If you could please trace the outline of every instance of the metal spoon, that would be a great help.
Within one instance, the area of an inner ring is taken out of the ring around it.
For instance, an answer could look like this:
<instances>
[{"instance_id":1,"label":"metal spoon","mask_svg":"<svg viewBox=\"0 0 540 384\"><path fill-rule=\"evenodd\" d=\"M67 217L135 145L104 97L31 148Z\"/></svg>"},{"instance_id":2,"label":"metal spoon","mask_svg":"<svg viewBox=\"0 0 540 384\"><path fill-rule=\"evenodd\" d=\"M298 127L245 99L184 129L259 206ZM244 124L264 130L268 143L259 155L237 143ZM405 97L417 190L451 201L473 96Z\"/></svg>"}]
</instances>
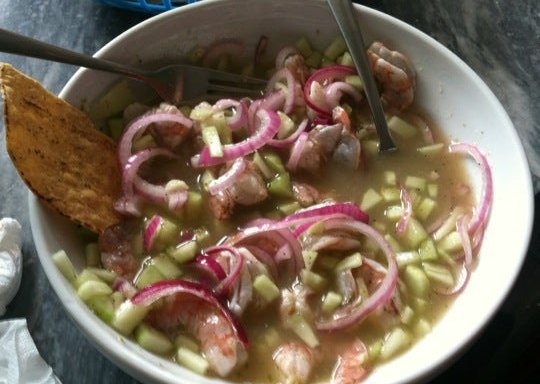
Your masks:
<instances>
[{"instance_id":1,"label":"metal spoon","mask_svg":"<svg viewBox=\"0 0 540 384\"><path fill-rule=\"evenodd\" d=\"M377 88L368 60L364 41L361 30L355 17L355 12L351 0L327 0L333 14L341 31L350 53L356 68L363 82L367 99L371 110L377 133L380 141L379 146L379 151L388 151L397 149L389 132L389 131Z\"/></svg>"}]
</instances>

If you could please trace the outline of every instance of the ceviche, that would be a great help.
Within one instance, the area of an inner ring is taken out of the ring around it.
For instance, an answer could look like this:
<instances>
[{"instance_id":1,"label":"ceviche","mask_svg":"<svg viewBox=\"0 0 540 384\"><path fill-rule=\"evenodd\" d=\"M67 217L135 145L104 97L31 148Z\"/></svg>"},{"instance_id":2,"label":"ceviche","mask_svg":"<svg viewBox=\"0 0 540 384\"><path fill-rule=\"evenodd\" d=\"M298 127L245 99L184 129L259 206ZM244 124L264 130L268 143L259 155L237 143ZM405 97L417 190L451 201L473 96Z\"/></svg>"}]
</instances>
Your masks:
<instances>
[{"instance_id":1,"label":"ceviche","mask_svg":"<svg viewBox=\"0 0 540 384\"><path fill-rule=\"evenodd\" d=\"M87 267L77 274L63 250L53 255L56 264L77 290L78 295L104 322L147 349L203 375L223 377L231 381L262 383L358 383L382 362L395 357L428 332L458 293L465 288L480 248L492 201L491 172L485 156L472 144L451 142L414 104L416 73L407 57L375 41L367 52L398 151L379 154L377 137L364 97L362 84L342 39L336 39L323 51L318 51L304 38L280 50L270 66L264 56L266 38L261 39L251 62L235 63L244 44L229 39L195 51L189 58L199 64L268 78L267 88L260 98L224 99L176 104L131 102L117 115L107 117L107 130L117 141L123 195L114 205L124 219L87 243L86 254ZM483 178L482 190L475 195L466 176L464 162L472 160L478 164ZM108 101L124 97L109 92Z\"/></svg>"}]
</instances>

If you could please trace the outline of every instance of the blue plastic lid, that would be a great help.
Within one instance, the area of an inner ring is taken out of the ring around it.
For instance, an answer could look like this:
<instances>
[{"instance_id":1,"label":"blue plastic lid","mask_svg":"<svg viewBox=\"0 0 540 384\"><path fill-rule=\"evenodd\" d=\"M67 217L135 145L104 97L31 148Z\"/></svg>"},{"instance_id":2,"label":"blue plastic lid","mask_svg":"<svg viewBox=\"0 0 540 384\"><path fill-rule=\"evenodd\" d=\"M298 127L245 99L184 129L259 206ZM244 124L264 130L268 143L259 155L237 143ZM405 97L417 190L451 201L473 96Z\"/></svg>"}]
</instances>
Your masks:
<instances>
[{"instance_id":1,"label":"blue plastic lid","mask_svg":"<svg viewBox=\"0 0 540 384\"><path fill-rule=\"evenodd\" d=\"M129 10L151 13L158 13L173 9L186 4L197 2L199 0L96 0L99 2L108 5Z\"/></svg>"}]
</instances>

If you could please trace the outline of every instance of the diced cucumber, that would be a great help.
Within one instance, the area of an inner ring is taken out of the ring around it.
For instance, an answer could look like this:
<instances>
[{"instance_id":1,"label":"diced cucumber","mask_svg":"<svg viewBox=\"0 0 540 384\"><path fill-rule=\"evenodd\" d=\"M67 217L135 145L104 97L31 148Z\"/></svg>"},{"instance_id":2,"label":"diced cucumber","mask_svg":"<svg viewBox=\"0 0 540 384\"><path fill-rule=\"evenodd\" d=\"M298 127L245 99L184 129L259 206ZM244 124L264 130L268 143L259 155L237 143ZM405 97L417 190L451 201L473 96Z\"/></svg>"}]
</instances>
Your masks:
<instances>
[{"instance_id":1,"label":"diced cucumber","mask_svg":"<svg viewBox=\"0 0 540 384\"><path fill-rule=\"evenodd\" d=\"M402 237L403 241L412 249L417 248L421 242L427 238L427 233L422 224L415 219L414 218L410 218L407 226L405 232Z\"/></svg>"},{"instance_id":2,"label":"diced cucumber","mask_svg":"<svg viewBox=\"0 0 540 384\"><path fill-rule=\"evenodd\" d=\"M388 121L388 126L391 131L406 139L414 137L418 132L417 128L406 121L396 116L392 116Z\"/></svg>"},{"instance_id":3,"label":"diced cucumber","mask_svg":"<svg viewBox=\"0 0 540 384\"><path fill-rule=\"evenodd\" d=\"M120 307L120 305L124 302L126 298L125 298L123 293L119 291L114 291L111 296L111 300L113 304L114 310L115 310Z\"/></svg>"},{"instance_id":4,"label":"diced cucumber","mask_svg":"<svg viewBox=\"0 0 540 384\"><path fill-rule=\"evenodd\" d=\"M364 194L361 201L360 208L365 211L368 211L376 206L383 201L383 199L381 195L372 188L369 188Z\"/></svg>"},{"instance_id":5,"label":"diced cucumber","mask_svg":"<svg viewBox=\"0 0 540 384\"><path fill-rule=\"evenodd\" d=\"M335 61L328 57L324 55L323 54L321 61L321 67L323 67L335 65Z\"/></svg>"},{"instance_id":6,"label":"diced cucumber","mask_svg":"<svg viewBox=\"0 0 540 384\"><path fill-rule=\"evenodd\" d=\"M363 83L361 79L358 75L351 75L345 77L345 82L358 90L362 91L363 89Z\"/></svg>"},{"instance_id":7,"label":"diced cucumber","mask_svg":"<svg viewBox=\"0 0 540 384\"><path fill-rule=\"evenodd\" d=\"M175 338L174 345L178 348L183 347L188 349L192 351L192 352L199 353L200 349L199 344L192 338L188 336L181 334L180 334Z\"/></svg>"},{"instance_id":8,"label":"diced cucumber","mask_svg":"<svg viewBox=\"0 0 540 384\"><path fill-rule=\"evenodd\" d=\"M288 319L288 324L294 333L295 333L299 336L301 340L305 342L309 347L314 348L319 345L319 341L315 333L309 324L302 315L296 313Z\"/></svg>"},{"instance_id":9,"label":"diced cucumber","mask_svg":"<svg viewBox=\"0 0 540 384\"><path fill-rule=\"evenodd\" d=\"M165 254L163 254L152 258L151 265L155 266L160 273L167 279L172 279L180 277L183 273L181 269Z\"/></svg>"},{"instance_id":10,"label":"diced cucumber","mask_svg":"<svg viewBox=\"0 0 540 384\"><path fill-rule=\"evenodd\" d=\"M422 268L411 264L406 266L403 274L404 280L413 295L420 297L426 297L430 289L430 283L428 278Z\"/></svg>"},{"instance_id":11,"label":"diced cucumber","mask_svg":"<svg viewBox=\"0 0 540 384\"><path fill-rule=\"evenodd\" d=\"M405 187L409 188L413 188L422 191L424 191L426 187L426 183L427 183L426 179L421 177L408 175L410 176L407 176L404 183Z\"/></svg>"},{"instance_id":12,"label":"diced cucumber","mask_svg":"<svg viewBox=\"0 0 540 384\"><path fill-rule=\"evenodd\" d=\"M396 173L393 171L385 171L383 175L385 183L389 185L391 185L395 186L397 182L397 180Z\"/></svg>"},{"instance_id":13,"label":"diced cucumber","mask_svg":"<svg viewBox=\"0 0 540 384\"><path fill-rule=\"evenodd\" d=\"M413 309L409 306L407 305L405 306L404 306L400 313L400 317L403 324L410 325L411 325L414 319L415 314Z\"/></svg>"},{"instance_id":14,"label":"diced cucumber","mask_svg":"<svg viewBox=\"0 0 540 384\"><path fill-rule=\"evenodd\" d=\"M341 295L340 294L333 291L329 291L325 296L322 303L321 308L322 312L326 314L330 314L334 312L341 304L343 299Z\"/></svg>"},{"instance_id":15,"label":"diced cucumber","mask_svg":"<svg viewBox=\"0 0 540 384\"><path fill-rule=\"evenodd\" d=\"M430 332L432 328L430 323L424 318L419 318L413 325L413 331L415 335L419 337L424 336Z\"/></svg>"},{"instance_id":16,"label":"diced cucumber","mask_svg":"<svg viewBox=\"0 0 540 384\"><path fill-rule=\"evenodd\" d=\"M368 347L368 358L370 362L377 360L380 356L380 355L382 348L383 342L380 338L370 344Z\"/></svg>"},{"instance_id":17,"label":"diced cucumber","mask_svg":"<svg viewBox=\"0 0 540 384\"><path fill-rule=\"evenodd\" d=\"M162 217L161 224L158 229L153 242L152 249L155 251L161 251L167 248L170 244L174 244L176 243L180 233L180 229L178 225L174 222L166 218Z\"/></svg>"},{"instance_id":18,"label":"diced cucumber","mask_svg":"<svg viewBox=\"0 0 540 384\"><path fill-rule=\"evenodd\" d=\"M184 210L186 219L191 220L197 218L201 212L203 207L203 198L200 192L190 191L188 193L188 198L184 207Z\"/></svg>"},{"instance_id":19,"label":"diced cucumber","mask_svg":"<svg viewBox=\"0 0 540 384\"><path fill-rule=\"evenodd\" d=\"M342 56L339 59L339 64L341 65L354 67L354 62L349 52L344 52ZM363 83L362 86L363 88Z\"/></svg>"},{"instance_id":20,"label":"diced cucumber","mask_svg":"<svg viewBox=\"0 0 540 384\"><path fill-rule=\"evenodd\" d=\"M433 144L417 148L417 151L422 154L427 156L431 156L436 155L441 153L444 147L444 143L436 143L434 144Z\"/></svg>"},{"instance_id":21,"label":"diced cucumber","mask_svg":"<svg viewBox=\"0 0 540 384\"><path fill-rule=\"evenodd\" d=\"M137 277L135 282L135 286L139 289L143 288L149 285L159 281L165 279L165 276L158 270L156 266L152 265L147 265Z\"/></svg>"},{"instance_id":22,"label":"diced cucumber","mask_svg":"<svg viewBox=\"0 0 540 384\"><path fill-rule=\"evenodd\" d=\"M77 274L75 269L71 261L64 250L60 250L55 253L52 256L53 261L57 268L68 281L73 284L77 278Z\"/></svg>"},{"instance_id":23,"label":"diced cucumber","mask_svg":"<svg viewBox=\"0 0 540 384\"><path fill-rule=\"evenodd\" d=\"M275 348L280 345L282 341L282 337L278 331L275 327L269 327L263 331L263 333L262 337L265 349L269 348L271 349Z\"/></svg>"},{"instance_id":24,"label":"diced cucumber","mask_svg":"<svg viewBox=\"0 0 540 384\"><path fill-rule=\"evenodd\" d=\"M295 202L286 203L278 205L278 210L287 216L297 211L302 208L298 202L294 201Z\"/></svg>"},{"instance_id":25,"label":"diced cucumber","mask_svg":"<svg viewBox=\"0 0 540 384\"><path fill-rule=\"evenodd\" d=\"M385 216L391 221L393 222L397 222L403 215L404 214L404 210L402 206L395 205L391 205L386 208L384 212Z\"/></svg>"},{"instance_id":26,"label":"diced cucumber","mask_svg":"<svg viewBox=\"0 0 540 384\"><path fill-rule=\"evenodd\" d=\"M303 249L302 254L304 260L304 264L306 269L311 270L317 258L318 254L318 252L309 250L304 250Z\"/></svg>"},{"instance_id":27,"label":"diced cucumber","mask_svg":"<svg viewBox=\"0 0 540 384\"><path fill-rule=\"evenodd\" d=\"M452 231L444 237L437 243L437 247L440 251L448 253L453 253L463 249L462 241L460 234L456 231Z\"/></svg>"},{"instance_id":28,"label":"diced cucumber","mask_svg":"<svg viewBox=\"0 0 540 384\"><path fill-rule=\"evenodd\" d=\"M173 349L173 344L166 335L154 328L146 324L142 323L137 326L134 333L135 339L140 346L147 350L157 354L163 355L167 353Z\"/></svg>"},{"instance_id":29,"label":"diced cucumber","mask_svg":"<svg viewBox=\"0 0 540 384\"><path fill-rule=\"evenodd\" d=\"M112 118L107 120L107 125L109 132L110 136L113 140L117 142L119 140L123 133L125 126L123 118Z\"/></svg>"},{"instance_id":30,"label":"diced cucumber","mask_svg":"<svg viewBox=\"0 0 540 384\"><path fill-rule=\"evenodd\" d=\"M268 180L274 177L276 173L276 172L269 167L266 162L260 154L259 152L255 152L254 156L253 157L253 162L257 167L262 174L265 179Z\"/></svg>"},{"instance_id":31,"label":"diced cucumber","mask_svg":"<svg viewBox=\"0 0 540 384\"><path fill-rule=\"evenodd\" d=\"M198 251L198 245L196 241L192 240L180 244L175 247L171 247L167 248L167 254L174 260L179 264L183 264L188 262L194 259Z\"/></svg>"},{"instance_id":32,"label":"diced cucumber","mask_svg":"<svg viewBox=\"0 0 540 384\"><path fill-rule=\"evenodd\" d=\"M433 198L437 198L438 194L438 184L433 183L429 183L427 186L427 190L429 197Z\"/></svg>"},{"instance_id":33,"label":"diced cucumber","mask_svg":"<svg viewBox=\"0 0 540 384\"><path fill-rule=\"evenodd\" d=\"M112 284L117 277L117 273L101 268L88 267L90 268L86 268L87 271L93 274L103 281L110 285Z\"/></svg>"},{"instance_id":34,"label":"diced cucumber","mask_svg":"<svg viewBox=\"0 0 540 384\"><path fill-rule=\"evenodd\" d=\"M113 301L110 296L103 295L105 296L95 296L87 300L86 303L91 310L101 319L108 324L112 323L114 316L115 308L113 304Z\"/></svg>"},{"instance_id":35,"label":"diced cucumber","mask_svg":"<svg viewBox=\"0 0 540 384\"><path fill-rule=\"evenodd\" d=\"M331 256L325 256L327 255L318 257L317 265L322 268L326 270L334 270L335 266L339 263L339 259L335 257Z\"/></svg>"},{"instance_id":36,"label":"diced cucumber","mask_svg":"<svg viewBox=\"0 0 540 384\"><path fill-rule=\"evenodd\" d=\"M324 291L327 285L327 279L320 275L312 271L303 268L300 272L300 278L303 283L315 291L320 292Z\"/></svg>"},{"instance_id":37,"label":"diced cucumber","mask_svg":"<svg viewBox=\"0 0 540 384\"><path fill-rule=\"evenodd\" d=\"M385 239L389 244L391 248L394 252L401 252L402 250L402 248L398 241L392 236L389 234L385 234L384 237Z\"/></svg>"},{"instance_id":38,"label":"diced cucumber","mask_svg":"<svg viewBox=\"0 0 540 384\"><path fill-rule=\"evenodd\" d=\"M434 243L432 239L428 238L421 243L418 249L418 254L419 254L422 261L433 261L438 259L438 253Z\"/></svg>"},{"instance_id":39,"label":"diced cucumber","mask_svg":"<svg viewBox=\"0 0 540 384\"><path fill-rule=\"evenodd\" d=\"M451 232L455 229L458 218L465 213L464 207L458 206L451 212L449 216L439 228L433 233L432 237L434 241L438 241Z\"/></svg>"},{"instance_id":40,"label":"diced cucumber","mask_svg":"<svg viewBox=\"0 0 540 384\"><path fill-rule=\"evenodd\" d=\"M77 277L75 282L74 284L76 288L78 288L86 282L89 281L98 281L98 282L102 281L96 274L89 269L85 267Z\"/></svg>"},{"instance_id":41,"label":"diced cucumber","mask_svg":"<svg viewBox=\"0 0 540 384\"><path fill-rule=\"evenodd\" d=\"M386 360L394 356L398 353L402 351L411 344L412 338L410 334L406 331L399 327L395 327L385 338L382 347L380 355L381 359Z\"/></svg>"},{"instance_id":42,"label":"diced cucumber","mask_svg":"<svg viewBox=\"0 0 540 384\"><path fill-rule=\"evenodd\" d=\"M209 368L209 364L207 360L199 354L196 353L187 348L181 347L177 349L176 357L176 361L180 364L191 370L196 373L201 375L205 375Z\"/></svg>"},{"instance_id":43,"label":"diced cucumber","mask_svg":"<svg viewBox=\"0 0 540 384\"><path fill-rule=\"evenodd\" d=\"M415 210L415 213L417 217L421 220L426 220L431 214L436 206L436 202L432 199L428 197L424 197L421 201L417 206Z\"/></svg>"},{"instance_id":44,"label":"diced cucumber","mask_svg":"<svg viewBox=\"0 0 540 384\"><path fill-rule=\"evenodd\" d=\"M381 222L374 221L372 224L372 227L381 233L385 233L387 228L385 223Z\"/></svg>"},{"instance_id":45,"label":"diced cucumber","mask_svg":"<svg viewBox=\"0 0 540 384\"><path fill-rule=\"evenodd\" d=\"M258 294L268 303L273 301L279 297L280 293L279 288L275 284L267 275L261 274L256 277L253 282L253 287Z\"/></svg>"},{"instance_id":46,"label":"diced cucumber","mask_svg":"<svg viewBox=\"0 0 540 384\"><path fill-rule=\"evenodd\" d=\"M295 46L302 56L305 58L309 57L312 53L313 51L310 43L305 37L301 37L296 43Z\"/></svg>"},{"instance_id":47,"label":"diced cucumber","mask_svg":"<svg viewBox=\"0 0 540 384\"><path fill-rule=\"evenodd\" d=\"M98 244L94 242L90 242L92 243L88 243L85 247L85 250L86 266L91 267L99 267L101 264L101 254L98 247Z\"/></svg>"},{"instance_id":48,"label":"diced cucumber","mask_svg":"<svg viewBox=\"0 0 540 384\"><path fill-rule=\"evenodd\" d=\"M320 221L313 225L306 231L307 235L312 236L320 235L321 234L325 231L324 222Z\"/></svg>"},{"instance_id":49,"label":"diced cucumber","mask_svg":"<svg viewBox=\"0 0 540 384\"><path fill-rule=\"evenodd\" d=\"M410 302L416 313L425 313L429 305L429 303L427 300L420 297L410 297Z\"/></svg>"},{"instance_id":50,"label":"diced cucumber","mask_svg":"<svg viewBox=\"0 0 540 384\"><path fill-rule=\"evenodd\" d=\"M205 191L208 191L208 186L215 178L211 170L207 169L206 169L203 173L200 178L200 183Z\"/></svg>"},{"instance_id":51,"label":"diced cucumber","mask_svg":"<svg viewBox=\"0 0 540 384\"><path fill-rule=\"evenodd\" d=\"M387 203L400 201L401 197L401 194L399 189L395 187L382 187L381 190L381 194L383 198Z\"/></svg>"},{"instance_id":52,"label":"diced cucumber","mask_svg":"<svg viewBox=\"0 0 540 384\"><path fill-rule=\"evenodd\" d=\"M223 157L223 148L216 126L204 126L202 129L202 140L207 146L212 157Z\"/></svg>"},{"instance_id":53,"label":"diced cucumber","mask_svg":"<svg viewBox=\"0 0 540 384\"><path fill-rule=\"evenodd\" d=\"M114 84L108 89L104 95L99 98L91 105L89 115L98 120L119 114L124 111L127 106L137 101L132 91L128 81L123 80Z\"/></svg>"},{"instance_id":54,"label":"diced cucumber","mask_svg":"<svg viewBox=\"0 0 540 384\"><path fill-rule=\"evenodd\" d=\"M276 153L272 152L264 152L263 151L262 156L268 166L277 173L285 173L286 171L285 167L281 159Z\"/></svg>"},{"instance_id":55,"label":"diced cucumber","mask_svg":"<svg viewBox=\"0 0 540 384\"><path fill-rule=\"evenodd\" d=\"M274 196L281 197L293 197L292 184L291 185L290 175L286 172L280 174L270 181L268 183L267 188L269 193Z\"/></svg>"},{"instance_id":56,"label":"diced cucumber","mask_svg":"<svg viewBox=\"0 0 540 384\"><path fill-rule=\"evenodd\" d=\"M348 270L360 267L363 263L363 259L361 254L358 252L355 253L346 257L339 261L335 268L335 272L338 273Z\"/></svg>"},{"instance_id":57,"label":"diced cucumber","mask_svg":"<svg viewBox=\"0 0 540 384\"><path fill-rule=\"evenodd\" d=\"M190 116L189 114L190 119L201 122L207 119L214 113L214 109L213 108L210 104L204 102L195 106L191 111Z\"/></svg>"},{"instance_id":58,"label":"diced cucumber","mask_svg":"<svg viewBox=\"0 0 540 384\"><path fill-rule=\"evenodd\" d=\"M453 275L449 269L442 265L430 262L423 262L422 265L424 271L429 279L434 282L442 285L448 288L453 287L455 283Z\"/></svg>"},{"instance_id":59,"label":"diced cucumber","mask_svg":"<svg viewBox=\"0 0 540 384\"><path fill-rule=\"evenodd\" d=\"M420 262L420 257L417 251L407 251L405 252L400 252L396 253L396 261L400 269L410 264L416 264Z\"/></svg>"},{"instance_id":60,"label":"diced cucumber","mask_svg":"<svg viewBox=\"0 0 540 384\"><path fill-rule=\"evenodd\" d=\"M332 43L325 49L324 54L325 56L332 60L334 60L339 56L343 54L347 49L347 46L344 40L340 35L339 37L332 41Z\"/></svg>"},{"instance_id":61,"label":"diced cucumber","mask_svg":"<svg viewBox=\"0 0 540 384\"><path fill-rule=\"evenodd\" d=\"M157 146L157 144L155 140L152 135L148 134L145 134L135 139L132 146L133 152L137 152L148 148L153 148Z\"/></svg>"},{"instance_id":62,"label":"diced cucumber","mask_svg":"<svg viewBox=\"0 0 540 384\"><path fill-rule=\"evenodd\" d=\"M79 286L77 290L77 294L82 300L86 302L92 298L98 296L107 296L112 294L112 290L107 284L102 281L96 281L88 280Z\"/></svg>"},{"instance_id":63,"label":"diced cucumber","mask_svg":"<svg viewBox=\"0 0 540 384\"><path fill-rule=\"evenodd\" d=\"M296 127L294 121L286 114L280 111L278 111L278 115L280 118L281 122L279 130L277 134L277 138L280 139L284 139L291 135L296 129Z\"/></svg>"},{"instance_id":64,"label":"diced cucumber","mask_svg":"<svg viewBox=\"0 0 540 384\"><path fill-rule=\"evenodd\" d=\"M314 51L306 58L305 63L308 67L315 68L319 68L321 64L322 58L322 54L318 51Z\"/></svg>"},{"instance_id":65,"label":"diced cucumber","mask_svg":"<svg viewBox=\"0 0 540 384\"><path fill-rule=\"evenodd\" d=\"M112 323L113 328L115 329L120 333L127 336L132 333L135 328L144 318L148 312L148 308L146 307L133 304L130 300L126 300L116 309Z\"/></svg>"}]
</instances>

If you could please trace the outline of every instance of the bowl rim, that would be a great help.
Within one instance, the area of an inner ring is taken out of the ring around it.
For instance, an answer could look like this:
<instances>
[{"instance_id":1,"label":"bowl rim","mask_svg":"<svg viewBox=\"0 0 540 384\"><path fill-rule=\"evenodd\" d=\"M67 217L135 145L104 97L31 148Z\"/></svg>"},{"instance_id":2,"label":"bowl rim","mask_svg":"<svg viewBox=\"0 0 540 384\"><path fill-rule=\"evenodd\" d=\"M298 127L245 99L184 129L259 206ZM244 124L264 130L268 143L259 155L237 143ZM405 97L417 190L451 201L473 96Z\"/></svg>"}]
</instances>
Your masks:
<instances>
[{"instance_id":1,"label":"bowl rim","mask_svg":"<svg viewBox=\"0 0 540 384\"><path fill-rule=\"evenodd\" d=\"M168 382L174 378L172 371L161 370L154 364L145 359L145 351L141 349L125 348L124 343L133 343L128 340L119 342L116 338L111 339L110 331L119 336L116 332L92 314L68 287L71 287L61 276L46 250L46 241L39 221L41 202L28 190L29 217L34 241L40 262L49 281L63 306L77 327L82 330L86 339L104 355L130 375L136 372L138 379L147 382ZM523 264L532 233L534 200L531 177L529 184L524 185L523 196L527 203L526 222L526 233L522 235L521 249L516 249L516 254L520 256L512 275L507 279L507 284L483 321L466 330L467 335L451 349L437 356L403 378L403 381L416 380L424 380L437 374L450 362L458 358L461 353L472 344L475 339L490 321L509 293L517 278ZM480 77L459 57L432 37L412 26L392 16L362 5L354 4L356 12L370 18L381 18L397 25L416 37L436 47L438 51L458 66L490 100L505 121L501 123L513 128L509 132L520 145L519 161L530 176L530 171L520 139L512 122L498 99ZM133 26L113 39L96 52L94 56L103 57L113 50L115 45L127 36L147 27L175 17L180 14L216 3L233 3L238 0L208 0L181 7L149 18ZM192 380L196 382L206 383L227 382L217 378L203 378L180 366L184 376L179 379ZM60 97L64 98L66 94L87 70L79 69L69 80L60 93Z\"/></svg>"}]
</instances>

